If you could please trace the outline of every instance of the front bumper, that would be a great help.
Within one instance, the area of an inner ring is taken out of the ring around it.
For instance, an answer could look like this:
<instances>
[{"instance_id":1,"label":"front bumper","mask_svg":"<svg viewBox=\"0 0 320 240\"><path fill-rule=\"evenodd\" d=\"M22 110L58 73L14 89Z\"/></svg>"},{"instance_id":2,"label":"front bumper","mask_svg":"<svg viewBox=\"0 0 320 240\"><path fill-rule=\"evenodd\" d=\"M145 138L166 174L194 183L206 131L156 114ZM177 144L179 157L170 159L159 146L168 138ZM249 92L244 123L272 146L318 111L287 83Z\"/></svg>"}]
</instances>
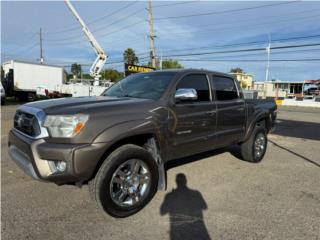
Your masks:
<instances>
[{"instance_id":1,"label":"front bumper","mask_svg":"<svg viewBox=\"0 0 320 240\"><path fill-rule=\"evenodd\" d=\"M98 163L102 157L106 149L106 144L102 143L92 144L58 144L46 142L43 138L39 139L33 139L28 137L13 128L9 134L9 154L14 162L28 175L35 179L40 180L53 182L57 184L62 184L80 182L87 180L91 177ZM52 163L56 161L62 161L66 162L66 170L62 172L56 172L52 167Z\"/></svg>"}]
</instances>

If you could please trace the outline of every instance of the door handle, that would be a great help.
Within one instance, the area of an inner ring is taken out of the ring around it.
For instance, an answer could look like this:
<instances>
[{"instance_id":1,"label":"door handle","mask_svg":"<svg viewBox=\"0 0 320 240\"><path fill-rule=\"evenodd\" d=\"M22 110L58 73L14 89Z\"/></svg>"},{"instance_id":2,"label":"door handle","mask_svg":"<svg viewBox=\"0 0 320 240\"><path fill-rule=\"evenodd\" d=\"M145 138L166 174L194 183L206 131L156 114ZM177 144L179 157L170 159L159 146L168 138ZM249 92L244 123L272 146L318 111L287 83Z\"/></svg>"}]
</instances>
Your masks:
<instances>
[{"instance_id":1,"label":"door handle","mask_svg":"<svg viewBox=\"0 0 320 240\"><path fill-rule=\"evenodd\" d=\"M214 111L207 111L206 114L210 116L212 116L216 114L216 111L212 110Z\"/></svg>"}]
</instances>

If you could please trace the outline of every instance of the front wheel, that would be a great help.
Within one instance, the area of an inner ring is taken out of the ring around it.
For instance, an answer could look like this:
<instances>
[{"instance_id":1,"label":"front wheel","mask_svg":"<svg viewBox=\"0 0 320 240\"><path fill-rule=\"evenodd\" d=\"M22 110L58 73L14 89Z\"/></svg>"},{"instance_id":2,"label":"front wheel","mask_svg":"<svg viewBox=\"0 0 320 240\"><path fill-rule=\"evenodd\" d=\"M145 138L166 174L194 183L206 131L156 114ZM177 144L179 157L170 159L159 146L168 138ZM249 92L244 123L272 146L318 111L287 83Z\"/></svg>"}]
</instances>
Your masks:
<instances>
[{"instance_id":1,"label":"front wheel","mask_svg":"<svg viewBox=\"0 0 320 240\"><path fill-rule=\"evenodd\" d=\"M257 126L253 131L251 135L248 140L240 144L241 152L242 159L250 162L254 162L256 163L261 161L266 153L267 145L268 140L267 139L266 131L263 127L259 127Z\"/></svg>"},{"instance_id":2,"label":"front wheel","mask_svg":"<svg viewBox=\"0 0 320 240\"><path fill-rule=\"evenodd\" d=\"M95 199L99 207L112 216L117 217L127 217L134 214L142 209L152 198L156 192L158 180L158 171L156 163L148 151L136 145L127 144L120 147L109 155L100 168L96 176L89 184L91 196Z\"/></svg>"}]
</instances>

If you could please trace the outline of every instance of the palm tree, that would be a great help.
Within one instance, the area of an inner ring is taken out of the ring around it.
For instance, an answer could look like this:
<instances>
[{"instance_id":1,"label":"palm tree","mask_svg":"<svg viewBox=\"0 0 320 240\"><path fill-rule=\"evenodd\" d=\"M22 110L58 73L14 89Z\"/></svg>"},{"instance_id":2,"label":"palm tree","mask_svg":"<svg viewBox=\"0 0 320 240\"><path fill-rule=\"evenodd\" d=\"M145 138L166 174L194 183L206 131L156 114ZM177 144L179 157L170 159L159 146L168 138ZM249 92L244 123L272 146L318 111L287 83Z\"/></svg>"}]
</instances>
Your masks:
<instances>
[{"instance_id":1,"label":"palm tree","mask_svg":"<svg viewBox=\"0 0 320 240\"><path fill-rule=\"evenodd\" d=\"M163 60L162 63L162 68L165 69L179 69L184 67L178 62L178 61L170 59L166 60Z\"/></svg>"},{"instance_id":2,"label":"palm tree","mask_svg":"<svg viewBox=\"0 0 320 240\"><path fill-rule=\"evenodd\" d=\"M233 73L244 73L243 69L239 68L241 67L237 67L235 68L231 68L230 72Z\"/></svg>"},{"instance_id":3,"label":"palm tree","mask_svg":"<svg viewBox=\"0 0 320 240\"><path fill-rule=\"evenodd\" d=\"M135 53L135 51L131 48L129 48L125 50L123 54L125 64L126 63L132 65L138 64L139 62L138 58Z\"/></svg>"},{"instance_id":4,"label":"palm tree","mask_svg":"<svg viewBox=\"0 0 320 240\"><path fill-rule=\"evenodd\" d=\"M73 63L71 66L71 71L73 74L74 78L79 77L81 74L81 65L76 63Z\"/></svg>"}]
</instances>

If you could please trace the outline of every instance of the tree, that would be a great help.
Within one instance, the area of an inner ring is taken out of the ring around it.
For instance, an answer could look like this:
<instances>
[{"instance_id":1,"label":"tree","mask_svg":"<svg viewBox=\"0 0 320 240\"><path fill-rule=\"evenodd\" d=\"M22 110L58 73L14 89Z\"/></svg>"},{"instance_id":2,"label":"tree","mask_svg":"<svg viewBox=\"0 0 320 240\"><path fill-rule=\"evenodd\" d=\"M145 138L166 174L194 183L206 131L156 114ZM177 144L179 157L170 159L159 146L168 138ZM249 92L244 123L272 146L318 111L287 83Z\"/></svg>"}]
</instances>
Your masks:
<instances>
[{"instance_id":1,"label":"tree","mask_svg":"<svg viewBox=\"0 0 320 240\"><path fill-rule=\"evenodd\" d=\"M71 71L75 79L76 78L81 76L81 65L76 63L73 63L71 66Z\"/></svg>"},{"instance_id":2,"label":"tree","mask_svg":"<svg viewBox=\"0 0 320 240\"><path fill-rule=\"evenodd\" d=\"M135 53L135 51L131 48L129 48L125 50L123 54L125 64L126 63L132 65L138 64L139 62L139 60Z\"/></svg>"},{"instance_id":3,"label":"tree","mask_svg":"<svg viewBox=\"0 0 320 240\"><path fill-rule=\"evenodd\" d=\"M93 79L93 78L90 74L86 73L85 73L83 74L82 75L82 79Z\"/></svg>"},{"instance_id":4,"label":"tree","mask_svg":"<svg viewBox=\"0 0 320 240\"><path fill-rule=\"evenodd\" d=\"M113 82L119 81L119 80L123 78L123 73L120 72L114 69L108 69L104 70L101 74L104 79L111 80Z\"/></svg>"},{"instance_id":5,"label":"tree","mask_svg":"<svg viewBox=\"0 0 320 240\"><path fill-rule=\"evenodd\" d=\"M241 67L237 67L235 68L231 68L230 72L233 73L244 73L243 69L239 68Z\"/></svg>"},{"instance_id":6,"label":"tree","mask_svg":"<svg viewBox=\"0 0 320 240\"><path fill-rule=\"evenodd\" d=\"M162 63L162 69L179 69L184 67L179 63L178 62L178 61L170 59L166 60L163 60Z\"/></svg>"},{"instance_id":7,"label":"tree","mask_svg":"<svg viewBox=\"0 0 320 240\"><path fill-rule=\"evenodd\" d=\"M242 89L246 89L247 87L247 83L244 81L240 81L240 85Z\"/></svg>"}]
</instances>

